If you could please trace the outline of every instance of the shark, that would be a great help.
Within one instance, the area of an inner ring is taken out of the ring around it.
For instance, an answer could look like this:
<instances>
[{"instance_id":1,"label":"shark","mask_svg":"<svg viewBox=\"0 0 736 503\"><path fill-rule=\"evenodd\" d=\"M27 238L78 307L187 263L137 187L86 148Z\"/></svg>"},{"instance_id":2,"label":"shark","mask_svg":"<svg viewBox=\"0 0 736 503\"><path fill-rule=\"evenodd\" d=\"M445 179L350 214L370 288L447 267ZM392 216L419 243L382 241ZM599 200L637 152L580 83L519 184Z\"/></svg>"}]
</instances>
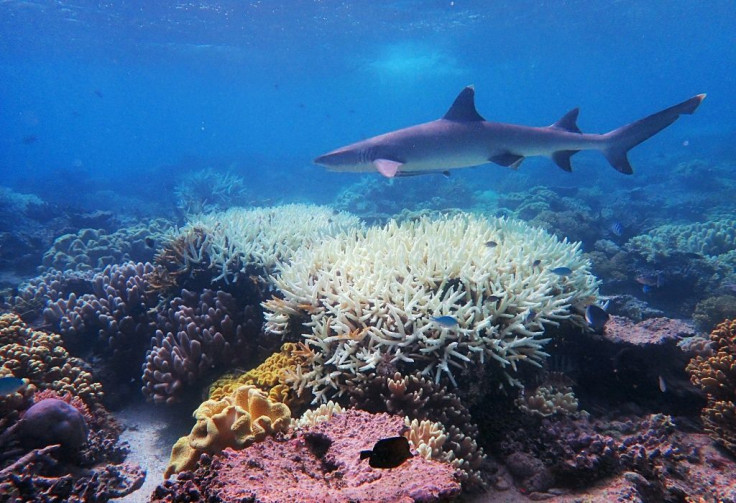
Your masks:
<instances>
[{"instance_id":1,"label":"shark","mask_svg":"<svg viewBox=\"0 0 736 503\"><path fill-rule=\"evenodd\" d=\"M487 121L476 111L474 86L467 86L459 94L447 112L440 119L389 132L338 148L314 159L314 163L333 171L348 172L377 172L388 178L434 173L449 174L449 170L491 163L515 169L519 167L525 158L533 156L547 156L565 171L572 172L571 157L580 150L599 150L616 171L630 175L634 172L627 156L629 150L656 134L676 121L681 114L693 114L707 94L699 94L685 101L603 134L584 134L577 126L579 108L572 109L554 123L543 128Z\"/></svg>"}]
</instances>

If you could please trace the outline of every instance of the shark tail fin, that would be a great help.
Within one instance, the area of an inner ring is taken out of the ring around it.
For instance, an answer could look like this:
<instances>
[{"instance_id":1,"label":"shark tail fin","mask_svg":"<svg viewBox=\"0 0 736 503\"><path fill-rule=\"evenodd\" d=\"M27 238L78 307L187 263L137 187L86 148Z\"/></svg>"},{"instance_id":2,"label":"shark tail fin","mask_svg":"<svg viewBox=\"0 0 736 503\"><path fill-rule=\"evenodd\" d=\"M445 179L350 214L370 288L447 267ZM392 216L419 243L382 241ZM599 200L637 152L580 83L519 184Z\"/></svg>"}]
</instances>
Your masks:
<instances>
[{"instance_id":1,"label":"shark tail fin","mask_svg":"<svg viewBox=\"0 0 736 503\"><path fill-rule=\"evenodd\" d=\"M695 111L706 96L705 94L699 94L683 102L602 135L605 142L602 152L611 165L618 171L625 174L632 174L633 170L627 157L628 151L654 135L676 121L681 114L691 114Z\"/></svg>"}]
</instances>

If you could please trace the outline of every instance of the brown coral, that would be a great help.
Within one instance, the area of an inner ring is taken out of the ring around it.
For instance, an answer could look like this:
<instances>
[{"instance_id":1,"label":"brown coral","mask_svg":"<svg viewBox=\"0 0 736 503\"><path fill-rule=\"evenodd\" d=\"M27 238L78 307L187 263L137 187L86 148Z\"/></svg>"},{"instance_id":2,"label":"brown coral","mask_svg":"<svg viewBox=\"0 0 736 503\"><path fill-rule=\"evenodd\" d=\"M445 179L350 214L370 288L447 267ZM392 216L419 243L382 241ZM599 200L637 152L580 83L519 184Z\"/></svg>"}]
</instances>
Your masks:
<instances>
[{"instance_id":1,"label":"brown coral","mask_svg":"<svg viewBox=\"0 0 736 503\"><path fill-rule=\"evenodd\" d=\"M695 356L688 365L687 369L690 374L692 383L699 387L706 393L707 403L701 413L705 429L715 441L736 455L736 319L725 321L717 326L709 336L713 344L714 353L709 356Z\"/></svg>"},{"instance_id":2,"label":"brown coral","mask_svg":"<svg viewBox=\"0 0 736 503\"><path fill-rule=\"evenodd\" d=\"M170 463L165 472L165 478L180 471L193 469L201 453L218 453L228 447L240 449L263 439L269 434L288 431L291 421L291 413L286 405L269 400L261 390L253 385L240 386L234 393L219 400L207 400L195 411L194 416L197 421L189 436L180 438L172 449Z\"/></svg>"},{"instance_id":3,"label":"brown coral","mask_svg":"<svg viewBox=\"0 0 736 503\"><path fill-rule=\"evenodd\" d=\"M31 330L16 314L5 314L0 317L0 374L4 375L10 373L17 377L26 379L40 389L50 389L62 394L69 393L80 398L89 405L99 403L103 398L102 386L93 380L91 373L86 370L83 361L69 355L62 345L62 340L60 335Z\"/></svg>"}]
</instances>

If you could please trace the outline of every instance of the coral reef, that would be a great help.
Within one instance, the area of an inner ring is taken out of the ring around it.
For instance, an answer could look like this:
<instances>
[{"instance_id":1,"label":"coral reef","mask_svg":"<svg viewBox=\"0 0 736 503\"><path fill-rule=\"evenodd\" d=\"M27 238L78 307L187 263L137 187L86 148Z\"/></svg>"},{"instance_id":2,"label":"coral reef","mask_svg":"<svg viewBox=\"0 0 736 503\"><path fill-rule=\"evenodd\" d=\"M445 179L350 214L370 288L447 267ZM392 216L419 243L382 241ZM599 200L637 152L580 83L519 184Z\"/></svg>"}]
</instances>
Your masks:
<instances>
[{"instance_id":1,"label":"coral reef","mask_svg":"<svg viewBox=\"0 0 736 503\"><path fill-rule=\"evenodd\" d=\"M17 377L26 379L38 389L50 389L62 394L67 393L80 397L89 405L100 403L103 397L102 386L94 381L84 361L70 356L63 346L61 337L57 334L35 331L26 326L18 316L13 314L0 315L0 360L2 364L0 371L3 375L11 374Z\"/></svg>"},{"instance_id":2,"label":"coral reef","mask_svg":"<svg viewBox=\"0 0 736 503\"><path fill-rule=\"evenodd\" d=\"M122 228L110 233L104 229L84 228L75 233L64 234L55 239L52 246L43 256L42 269L55 269L61 271L75 270L80 271L88 270L99 271L110 265L128 262L147 262L153 260L156 244L161 243L172 229L171 223L162 219L153 219Z\"/></svg>"},{"instance_id":3,"label":"coral reef","mask_svg":"<svg viewBox=\"0 0 736 503\"><path fill-rule=\"evenodd\" d=\"M260 339L262 314L257 302L250 302L226 292L206 289L199 293L182 290L181 296L171 300L165 310L159 313L155 335L151 340L151 349L147 352L143 369L143 393L148 399L158 403L172 403L178 400L185 387L193 385L210 372L226 369L233 365L250 363L256 354L258 345L265 343Z\"/></svg>"},{"instance_id":4,"label":"coral reef","mask_svg":"<svg viewBox=\"0 0 736 503\"><path fill-rule=\"evenodd\" d=\"M468 369L484 367L491 361L499 375L496 385L520 383L515 375L521 363L540 365L547 355L543 350L545 327L567 322L584 326L580 309L597 300L597 280L588 272L589 264L581 255L578 244L569 244L523 223L503 219L487 220L465 215L435 219L423 218L398 224L394 221L383 227L345 233L299 251L290 263L284 265L274 281L283 297L266 302L267 331L292 340L302 340L312 352L309 365L293 380L297 389L311 388L317 401L326 401L332 393L346 392L348 380L359 379L384 361L395 365L406 375L417 370L439 382L444 379L457 385L457 378ZM570 268L570 274L558 275L551 271L559 267Z\"/></svg>"},{"instance_id":5,"label":"coral reef","mask_svg":"<svg viewBox=\"0 0 736 503\"><path fill-rule=\"evenodd\" d=\"M273 354L257 367L246 372L235 372L222 376L209 387L209 399L218 400L233 393L238 387L249 384L254 385L268 394L269 399L286 404L293 412L306 402L306 397L297 397L295 392L287 381L288 375L296 373L298 367L306 364L305 351L294 343L284 343L279 352Z\"/></svg>"},{"instance_id":6,"label":"coral reef","mask_svg":"<svg viewBox=\"0 0 736 503\"><path fill-rule=\"evenodd\" d=\"M483 450L477 445L478 430L472 419L470 412L460 399L446 388L418 375L404 376L396 372L393 376L371 374L368 378L357 384L349 387L347 393L351 406L374 413L383 412L406 417L410 425L416 423L417 427L433 430L442 430L436 434L445 437L441 440L424 439L431 445L434 459L439 459L451 462L462 471L461 477L464 487L471 489L484 488L487 475L484 464L485 458Z\"/></svg>"},{"instance_id":7,"label":"coral reef","mask_svg":"<svg viewBox=\"0 0 736 503\"><path fill-rule=\"evenodd\" d=\"M645 257L647 261L652 263L666 259L673 255L685 253L713 256L723 255L736 249L736 220L728 218L688 224L671 224L663 225L651 230L646 234L633 237L627 242L626 246L629 250Z\"/></svg>"},{"instance_id":8,"label":"coral reef","mask_svg":"<svg viewBox=\"0 0 736 503\"><path fill-rule=\"evenodd\" d=\"M726 320L715 328L710 335L714 352L710 355L695 356L687 366L692 382L706 393L707 403L703 409L701 415L705 429L714 439L718 443L736 455L736 320Z\"/></svg>"},{"instance_id":9,"label":"coral reef","mask_svg":"<svg viewBox=\"0 0 736 503\"><path fill-rule=\"evenodd\" d=\"M576 415L578 411L579 401L573 392L571 380L565 379L563 375L550 376L541 384L535 388L529 390L523 389L520 392L520 396L515 401L516 406L524 413L534 416L543 417L549 417L557 414L566 415Z\"/></svg>"},{"instance_id":10,"label":"coral reef","mask_svg":"<svg viewBox=\"0 0 736 503\"><path fill-rule=\"evenodd\" d=\"M401 417L348 410L314 426L299 430L293 436L282 439L271 437L240 451L226 450L220 455L212 457L203 456L198 469L193 473L184 473L158 487L151 498L152 502L177 501L189 494L204 501L216 498L222 501L254 501L274 503L288 501L351 501L364 503L388 501L406 503L414 501L430 502L449 501L460 495L460 485L454 475L454 469L451 465L414 456L396 468L388 470L372 468L360 458L360 451L371 448L378 440L399 435L406 428Z\"/></svg>"},{"instance_id":11,"label":"coral reef","mask_svg":"<svg viewBox=\"0 0 736 503\"><path fill-rule=\"evenodd\" d=\"M220 211L229 207L243 205L245 204L247 195L245 181L242 177L229 172L224 172L210 168L186 173L180 177L174 188L176 207L185 215L190 215Z\"/></svg>"},{"instance_id":12,"label":"coral reef","mask_svg":"<svg viewBox=\"0 0 736 503\"><path fill-rule=\"evenodd\" d=\"M239 388L231 395L218 400L207 400L195 411L194 416L197 421L189 436L180 438L172 449L170 463L164 474L165 478L181 471L193 469L202 453L216 454L227 448L241 449L264 439L267 435L287 431L291 422L291 412L285 404L270 401L262 391L255 387L247 385Z\"/></svg>"},{"instance_id":13,"label":"coral reef","mask_svg":"<svg viewBox=\"0 0 736 503\"><path fill-rule=\"evenodd\" d=\"M337 212L327 207L294 204L267 208L232 208L223 212L198 215L192 218L170 241L180 243L179 249L181 253L176 255L179 270L190 270L204 267L213 271L214 280L234 281L243 280L254 274L265 277L274 272L278 262L289 260L298 248L317 243L327 236L361 226L358 218L343 212Z\"/></svg>"},{"instance_id":14,"label":"coral reef","mask_svg":"<svg viewBox=\"0 0 736 503\"><path fill-rule=\"evenodd\" d=\"M693 313L693 320L699 328L707 332L711 331L718 324L726 319L732 319L736 318L736 296L732 295L716 295L704 299L697 304Z\"/></svg>"}]
</instances>

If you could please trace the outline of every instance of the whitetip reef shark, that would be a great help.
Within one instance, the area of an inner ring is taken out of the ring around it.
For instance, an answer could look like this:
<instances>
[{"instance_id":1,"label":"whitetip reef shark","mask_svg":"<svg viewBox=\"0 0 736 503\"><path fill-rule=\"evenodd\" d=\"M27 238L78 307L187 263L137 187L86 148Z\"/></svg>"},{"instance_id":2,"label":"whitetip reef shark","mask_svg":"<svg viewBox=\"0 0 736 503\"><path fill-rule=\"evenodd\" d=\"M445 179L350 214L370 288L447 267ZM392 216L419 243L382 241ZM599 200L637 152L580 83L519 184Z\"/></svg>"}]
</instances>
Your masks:
<instances>
[{"instance_id":1,"label":"whitetip reef shark","mask_svg":"<svg viewBox=\"0 0 736 503\"><path fill-rule=\"evenodd\" d=\"M627 157L628 151L670 125L682 114L692 114L707 95L699 94L681 103L604 134L584 134L577 126L578 108L573 109L552 125L545 127L533 127L486 121L475 109L473 86L468 86L461 91L445 115L437 120L390 132L339 148L316 158L314 162L332 171L355 172L380 172L384 177L406 176L438 172L448 174L450 169L477 166L488 162L517 169L524 159L531 156L548 156L564 171L572 171L570 157L581 150L599 150L613 167L621 173L629 174L634 173Z\"/></svg>"}]
</instances>

